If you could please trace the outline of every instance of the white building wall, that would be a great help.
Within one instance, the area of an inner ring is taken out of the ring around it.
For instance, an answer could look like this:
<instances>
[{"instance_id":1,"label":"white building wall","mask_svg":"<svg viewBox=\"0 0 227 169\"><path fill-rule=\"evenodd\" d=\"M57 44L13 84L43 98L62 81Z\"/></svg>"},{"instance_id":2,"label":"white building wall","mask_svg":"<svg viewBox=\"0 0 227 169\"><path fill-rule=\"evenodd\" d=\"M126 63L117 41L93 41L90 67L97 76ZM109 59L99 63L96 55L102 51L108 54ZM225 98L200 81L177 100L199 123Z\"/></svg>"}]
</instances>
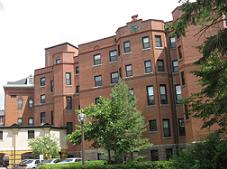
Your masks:
<instances>
[{"instance_id":1,"label":"white building wall","mask_svg":"<svg viewBox=\"0 0 227 169\"><path fill-rule=\"evenodd\" d=\"M34 130L35 132L35 138L40 136L44 136L45 134L49 134L54 137L57 141L58 145L60 148L61 149L66 149L67 147L66 138L65 140L66 134L65 130L61 129L42 128L18 128L20 129L14 128L0 128L0 131L3 131L3 138L4 139L0 140L0 151L15 150L30 150L30 148L28 146L28 140L29 142L28 135L28 130ZM15 138L15 145L14 143L14 136Z\"/></svg>"}]
</instances>

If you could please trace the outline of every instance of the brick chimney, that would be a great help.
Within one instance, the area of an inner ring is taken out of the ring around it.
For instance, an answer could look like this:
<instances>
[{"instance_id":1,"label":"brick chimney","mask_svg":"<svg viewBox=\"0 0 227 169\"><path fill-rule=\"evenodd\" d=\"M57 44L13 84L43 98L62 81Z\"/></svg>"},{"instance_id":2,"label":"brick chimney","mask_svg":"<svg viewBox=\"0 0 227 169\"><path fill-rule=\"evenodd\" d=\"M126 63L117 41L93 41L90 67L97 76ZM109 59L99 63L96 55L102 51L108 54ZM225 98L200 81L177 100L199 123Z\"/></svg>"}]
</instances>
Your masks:
<instances>
[{"instance_id":1,"label":"brick chimney","mask_svg":"<svg viewBox=\"0 0 227 169\"><path fill-rule=\"evenodd\" d=\"M131 16L132 20L133 21L137 21L138 15L138 14Z\"/></svg>"}]
</instances>

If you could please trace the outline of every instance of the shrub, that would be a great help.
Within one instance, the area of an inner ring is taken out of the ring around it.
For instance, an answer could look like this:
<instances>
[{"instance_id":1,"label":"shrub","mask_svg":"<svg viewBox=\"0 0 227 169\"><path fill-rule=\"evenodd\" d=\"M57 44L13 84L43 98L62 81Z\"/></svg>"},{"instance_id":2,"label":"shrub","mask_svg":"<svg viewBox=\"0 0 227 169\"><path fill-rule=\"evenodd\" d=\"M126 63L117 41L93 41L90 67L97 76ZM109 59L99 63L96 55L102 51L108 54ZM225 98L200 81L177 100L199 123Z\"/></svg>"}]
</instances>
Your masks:
<instances>
[{"instance_id":1,"label":"shrub","mask_svg":"<svg viewBox=\"0 0 227 169\"><path fill-rule=\"evenodd\" d=\"M215 133L217 134L211 134L206 141L205 141L198 143L193 144L189 146L181 152L173 160L173 164L175 168L176 169L226 169L227 165L227 155L226 157L227 151L227 140L224 140L220 138L220 134Z\"/></svg>"},{"instance_id":2,"label":"shrub","mask_svg":"<svg viewBox=\"0 0 227 169\"><path fill-rule=\"evenodd\" d=\"M106 163L103 161L99 162L95 161L86 162L86 165L82 166L81 163L65 164L44 165L39 166L38 169L173 169L172 164L172 162L166 161L150 162L152 161L142 162L135 162L124 164L107 165L103 165Z\"/></svg>"}]
</instances>

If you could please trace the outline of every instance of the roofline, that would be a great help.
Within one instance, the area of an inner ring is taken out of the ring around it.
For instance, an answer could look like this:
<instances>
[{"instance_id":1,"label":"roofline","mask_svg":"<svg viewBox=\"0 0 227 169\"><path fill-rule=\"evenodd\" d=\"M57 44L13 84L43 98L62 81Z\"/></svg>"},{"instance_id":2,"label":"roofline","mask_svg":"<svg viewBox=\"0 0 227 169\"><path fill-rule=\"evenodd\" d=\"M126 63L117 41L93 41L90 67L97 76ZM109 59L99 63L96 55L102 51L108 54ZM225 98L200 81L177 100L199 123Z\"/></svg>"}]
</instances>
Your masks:
<instances>
[{"instance_id":1,"label":"roofline","mask_svg":"<svg viewBox=\"0 0 227 169\"><path fill-rule=\"evenodd\" d=\"M17 84L19 85L15 84L11 84L13 85L10 84L8 85L4 85L3 88L34 88L34 85L27 85L25 84L26 85Z\"/></svg>"},{"instance_id":2,"label":"roofline","mask_svg":"<svg viewBox=\"0 0 227 169\"><path fill-rule=\"evenodd\" d=\"M136 20L139 21L144 22L151 21L155 21L162 22L164 24L165 23L164 20L156 19L149 19L145 20L140 19ZM126 25L122 26L117 29L115 33L117 33L119 29L127 27L127 25L131 23L136 22L136 21L132 21L128 22L127 21Z\"/></svg>"},{"instance_id":3,"label":"roofline","mask_svg":"<svg viewBox=\"0 0 227 169\"><path fill-rule=\"evenodd\" d=\"M78 46L85 45L91 43L98 42L96 41L101 41L107 39L116 37L116 35L111 35L113 36L104 37L106 38L101 38L97 40L94 40L92 41L79 44ZM78 53L78 55L79 55L79 54Z\"/></svg>"},{"instance_id":4,"label":"roofline","mask_svg":"<svg viewBox=\"0 0 227 169\"><path fill-rule=\"evenodd\" d=\"M73 45L72 44L68 42L65 42L63 43L49 47L45 48L45 50L46 50L57 47L64 45L69 45L77 49L78 49L78 47Z\"/></svg>"},{"instance_id":5,"label":"roofline","mask_svg":"<svg viewBox=\"0 0 227 169\"><path fill-rule=\"evenodd\" d=\"M16 129L14 128L21 129L27 129L25 128L32 129L40 129L44 128L57 129L66 129L66 127L55 127L50 125L36 126L23 126L16 125L12 126L0 126L0 129Z\"/></svg>"}]
</instances>

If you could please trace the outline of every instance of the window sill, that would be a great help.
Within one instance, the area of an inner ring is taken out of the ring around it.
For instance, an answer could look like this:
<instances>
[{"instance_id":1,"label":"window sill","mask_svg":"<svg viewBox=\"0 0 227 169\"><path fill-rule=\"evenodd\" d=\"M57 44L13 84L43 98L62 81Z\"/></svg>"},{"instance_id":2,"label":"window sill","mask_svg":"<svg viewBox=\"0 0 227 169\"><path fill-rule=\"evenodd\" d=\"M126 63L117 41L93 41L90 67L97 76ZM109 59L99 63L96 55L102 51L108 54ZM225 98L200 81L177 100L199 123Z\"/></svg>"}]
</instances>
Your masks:
<instances>
[{"instance_id":1,"label":"window sill","mask_svg":"<svg viewBox=\"0 0 227 169\"><path fill-rule=\"evenodd\" d=\"M72 83L71 85L64 85L67 87L72 87Z\"/></svg>"},{"instance_id":2,"label":"window sill","mask_svg":"<svg viewBox=\"0 0 227 169\"><path fill-rule=\"evenodd\" d=\"M98 67L99 67L103 64L96 64L98 65L93 65L93 68Z\"/></svg>"},{"instance_id":3,"label":"window sill","mask_svg":"<svg viewBox=\"0 0 227 169\"><path fill-rule=\"evenodd\" d=\"M97 86L93 87L94 89L98 88L102 88L104 86Z\"/></svg>"},{"instance_id":4,"label":"window sill","mask_svg":"<svg viewBox=\"0 0 227 169\"><path fill-rule=\"evenodd\" d=\"M154 134L158 133L158 131L148 131L149 134Z\"/></svg>"},{"instance_id":5,"label":"window sill","mask_svg":"<svg viewBox=\"0 0 227 169\"><path fill-rule=\"evenodd\" d=\"M129 79L134 77L132 76L129 76L125 77L125 79Z\"/></svg>"},{"instance_id":6,"label":"window sill","mask_svg":"<svg viewBox=\"0 0 227 169\"><path fill-rule=\"evenodd\" d=\"M46 86L45 84L44 86L40 86L40 88L45 88Z\"/></svg>"},{"instance_id":7,"label":"window sill","mask_svg":"<svg viewBox=\"0 0 227 169\"><path fill-rule=\"evenodd\" d=\"M123 53L123 55L129 55L133 53L131 52L127 52L129 53Z\"/></svg>"},{"instance_id":8,"label":"window sill","mask_svg":"<svg viewBox=\"0 0 227 169\"><path fill-rule=\"evenodd\" d=\"M168 72L165 71L157 71L158 74L164 74Z\"/></svg>"},{"instance_id":9,"label":"window sill","mask_svg":"<svg viewBox=\"0 0 227 169\"><path fill-rule=\"evenodd\" d=\"M172 136L167 136L169 137L163 137L163 139L173 139Z\"/></svg>"},{"instance_id":10,"label":"window sill","mask_svg":"<svg viewBox=\"0 0 227 169\"><path fill-rule=\"evenodd\" d=\"M148 48L143 48L142 51L146 51L152 49L150 47Z\"/></svg>"},{"instance_id":11,"label":"window sill","mask_svg":"<svg viewBox=\"0 0 227 169\"><path fill-rule=\"evenodd\" d=\"M155 47L155 49L159 50L163 50L165 48L163 47Z\"/></svg>"},{"instance_id":12,"label":"window sill","mask_svg":"<svg viewBox=\"0 0 227 169\"><path fill-rule=\"evenodd\" d=\"M110 64L113 64L119 62L117 61L109 61Z\"/></svg>"},{"instance_id":13,"label":"window sill","mask_svg":"<svg viewBox=\"0 0 227 169\"><path fill-rule=\"evenodd\" d=\"M170 105L168 103L166 104L160 104L160 106L166 107Z\"/></svg>"},{"instance_id":14,"label":"window sill","mask_svg":"<svg viewBox=\"0 0 227 169\"><path fill-rule=\"evenodd\" d=\"M148 72L146 73L145 71L144 75L146 75L155 74L152 72Z\"/></svg>"},{"instance_id":15,"label":"window sill","mask_svg":"<svg viewBox=\"0 0 227 169\"><path fill-rule=\"evenodd\" d=\"M147 108L151 108L157 106L154 104L150 105L147 105Z\"/></svg>"}]
</instances>

